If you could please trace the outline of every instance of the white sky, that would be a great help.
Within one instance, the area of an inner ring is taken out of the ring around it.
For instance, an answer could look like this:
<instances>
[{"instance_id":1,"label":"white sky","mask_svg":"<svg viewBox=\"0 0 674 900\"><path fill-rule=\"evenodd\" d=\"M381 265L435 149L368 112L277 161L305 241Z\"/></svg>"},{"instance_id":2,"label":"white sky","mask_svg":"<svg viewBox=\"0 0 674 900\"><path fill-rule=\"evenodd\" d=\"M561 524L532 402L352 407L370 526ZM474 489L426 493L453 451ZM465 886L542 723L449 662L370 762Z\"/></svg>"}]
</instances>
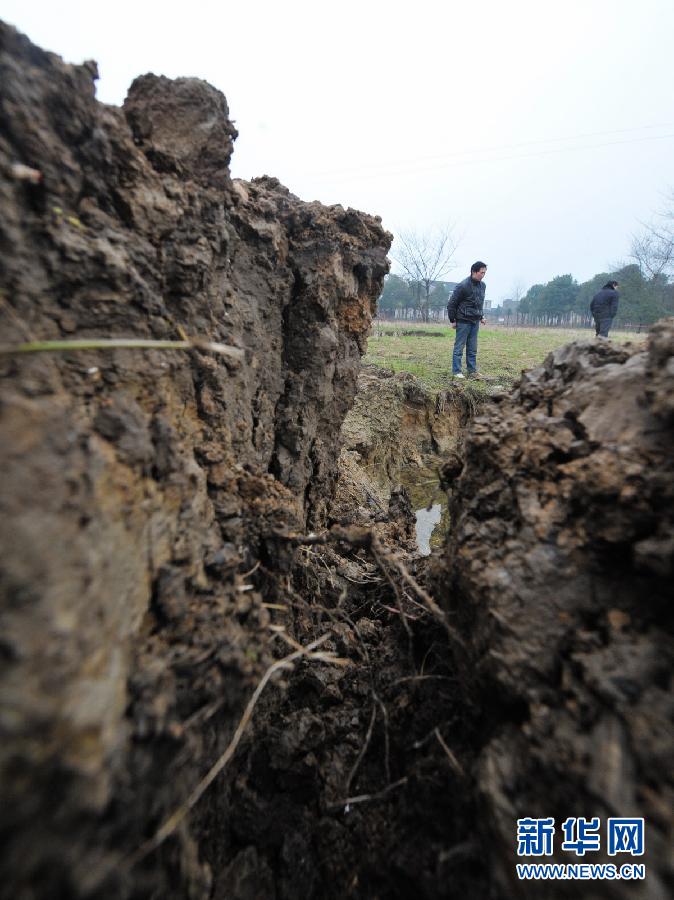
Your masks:
<instances>
[{"instance_id":1,"label":"white sky","mask_svg":"<svg viewBox=\"0 0 674 900\"><path fill-rule=\"evenodd\" d=\"M661 206L674 181L674 93L672 55L674 4L671 0L460 0L400 2L396 0L344 0L330 4L316 0L193 0L189 3L122 1L107 4L67 0L0 0L0 17L26 33L35 43L75 63L92 58L99 62L98 96L103 102L121 104L132 78L144 72L205 78L224 92L240 133L231 167L235 176L275 175L301 198L351 206L382 216L386 228L427 230L453 222L461 240L451 281L464 276L478 257L489 263L487 296L494 305L519 283L525 287L570 272L581 281L627 258L631 234Z\"/></svg>"}]
</instances>

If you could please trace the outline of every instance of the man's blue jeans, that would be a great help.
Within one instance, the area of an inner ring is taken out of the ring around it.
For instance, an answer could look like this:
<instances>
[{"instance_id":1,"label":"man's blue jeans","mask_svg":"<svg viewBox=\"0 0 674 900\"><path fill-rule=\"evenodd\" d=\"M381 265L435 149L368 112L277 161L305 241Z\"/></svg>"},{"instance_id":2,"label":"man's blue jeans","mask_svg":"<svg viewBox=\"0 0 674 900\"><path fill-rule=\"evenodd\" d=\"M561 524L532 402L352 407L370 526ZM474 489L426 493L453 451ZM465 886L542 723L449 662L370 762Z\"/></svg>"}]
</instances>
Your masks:
<instances>
[{"instance_id":1,"label":"man's blue jeans","mask_svg":"<svg viewBox=\"0 0 674 900\"><path fill-rule=\"evenodd\" d=\"M454 375L461 373L463 351L465 346L466 350L467 369L469 373L473 373L477 371L476 364L478 335L480 323L478 321L473 323L467 322L457 322L454 348L453 353L453 362L452 369Z\"/></svg>"}]
</instances>

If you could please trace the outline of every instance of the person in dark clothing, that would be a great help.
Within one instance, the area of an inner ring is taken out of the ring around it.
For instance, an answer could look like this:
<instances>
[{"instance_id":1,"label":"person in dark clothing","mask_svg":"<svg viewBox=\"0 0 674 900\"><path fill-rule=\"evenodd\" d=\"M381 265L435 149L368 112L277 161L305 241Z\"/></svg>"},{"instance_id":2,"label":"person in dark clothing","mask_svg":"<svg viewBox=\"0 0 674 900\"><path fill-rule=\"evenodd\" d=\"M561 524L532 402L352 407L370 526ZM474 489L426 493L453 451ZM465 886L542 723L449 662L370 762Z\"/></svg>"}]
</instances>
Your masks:
<instances>
[{"instance_id":1,"label":"person in dark clothing","mask_svg":"<svg viewBox=\"0 0 674 900\"><path fill-rule=\"evenodd\" d=\"M465 346L468 376L479 378L476 366L477 346L479 326L485 322L483 312L486 287L483 280L487 269L485 262L477 261L471 267L471 274L454 289L447 306L448 317L452 324L456 323L456 334L453 353L452 373L455 378L465 378L461 372L463 352Z\"/></svg>"},{"instance_id":2,"label":"person in dark clothing","mask_svg":"<svg viewBox=\"0 0 674 900\"><path fill-rule=\"evenodd\" d=\"M602 289L595 294L591 302L590 308L595 322L596 336L608 337L608 333L617 312L619 300L618 285L618 281L609 281Z\"/></svg>"}]
</instances>

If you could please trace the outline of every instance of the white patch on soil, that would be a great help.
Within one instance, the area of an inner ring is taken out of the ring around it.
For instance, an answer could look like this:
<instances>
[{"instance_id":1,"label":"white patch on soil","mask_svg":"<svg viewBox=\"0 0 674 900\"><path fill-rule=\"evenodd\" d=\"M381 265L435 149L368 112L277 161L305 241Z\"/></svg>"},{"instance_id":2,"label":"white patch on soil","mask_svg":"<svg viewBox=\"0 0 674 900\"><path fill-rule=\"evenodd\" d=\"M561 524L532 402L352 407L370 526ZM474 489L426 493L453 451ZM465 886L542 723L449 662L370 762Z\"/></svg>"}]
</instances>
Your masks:
<instances>
[{"instance_id":1,"label":"white patch on soil","mask_svg":"<svg viewBox=\"0 0 674 900\"><path fill-rule=\"evenodd\" d=\"M432 533L436 525L440 522L442 514L442 508L440 503L436 503L431 506L430 510L423 508L416 511L416 534L419 550L422 556L428 556L431 552L430 541Z\"/></svg>"}]
</instances>

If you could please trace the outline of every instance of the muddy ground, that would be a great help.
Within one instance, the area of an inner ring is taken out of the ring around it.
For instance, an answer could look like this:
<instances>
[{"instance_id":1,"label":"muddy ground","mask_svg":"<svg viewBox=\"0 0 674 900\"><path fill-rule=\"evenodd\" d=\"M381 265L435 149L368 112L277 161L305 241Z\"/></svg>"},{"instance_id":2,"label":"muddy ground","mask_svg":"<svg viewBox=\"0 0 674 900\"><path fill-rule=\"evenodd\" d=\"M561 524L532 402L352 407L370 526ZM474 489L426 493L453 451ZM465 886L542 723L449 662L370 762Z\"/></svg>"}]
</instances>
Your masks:
<instances>
[{"instance_id":1,"label":"muddy ground","mask_svg":"<svg viewBox=\"0 0 674 900\"><path fill-rule=\"evenodd\" d=\"M460 454L466 425L477 412L481 401L471 394L455 388L432 393L410 373L399 373L373 366L364 366L359 377L355 400L342 425L342 449L339 462L340 472L335 503L339 508L347 508L352 521L361 521L372 513L385 516L392 491L403 489L416 516L417 546L422 555L430 554L430 548L442 546L449 524L447 496L440 483L440 469Z\"/></svg>"},{"instance_id":2,"label":"muddy ground","mask_svg":"<svg viewBox=\"0 0 674 900\"><path fill-rule=\"evenodd\" d=\"M674 319L653 326L646 345L572 344L549 355L543 366L524 375L512 395L475 420L467 435L461 470L450 464L444 478L452 493L450 508L452 526L446 549L434 562L434 594L468 642L462 664L456 655L463 685L481 711L481 734L473 770L482 808L480 820L499 889L507 896L519 893L513 878L512 822L519 816L554 816L558 822L570 815L644 817L648 834L647 879L639 885L614 882L583 888L583 896L668 897L674 885L671 854L674 801L672 578L674 571L674 431ZM572 886L559 881L546 896L577 896Z\"/></svg>"},{"instance_id":3,"label":"muddy ground","mask_svg":"<svg viewBox=\"0 0 674 900\"><path fill-rule=\"evenodd\" d=\"M301 201L272 178L232 182L228 165L236 135L223 95L202 81L144 76L135 81L122 110L95 102L95 63L72 67L0 24L0 309L4 342L104 337L195 338L223 343L239 353L103 350L0 355L0 530L0 894L15 900L42 898L438 898L577 897L574 885L523 886L513 880L516 818L531 815L643 815L647 821L646 882L595 884L581 896L662 898L671 894L672 766L672 460L674 331L671 323L656 327L647 348L575 344L552 355L507 397L472 414L459 392L428 399L407 376L358 375L391 241L377 217ZM397 487L399 466L423 463L427 451L439 457L452 523L446 546L427 563L417 555L409 496ZM291 655L261 691L270 668Z\"/></svg>"}]
</instances>

